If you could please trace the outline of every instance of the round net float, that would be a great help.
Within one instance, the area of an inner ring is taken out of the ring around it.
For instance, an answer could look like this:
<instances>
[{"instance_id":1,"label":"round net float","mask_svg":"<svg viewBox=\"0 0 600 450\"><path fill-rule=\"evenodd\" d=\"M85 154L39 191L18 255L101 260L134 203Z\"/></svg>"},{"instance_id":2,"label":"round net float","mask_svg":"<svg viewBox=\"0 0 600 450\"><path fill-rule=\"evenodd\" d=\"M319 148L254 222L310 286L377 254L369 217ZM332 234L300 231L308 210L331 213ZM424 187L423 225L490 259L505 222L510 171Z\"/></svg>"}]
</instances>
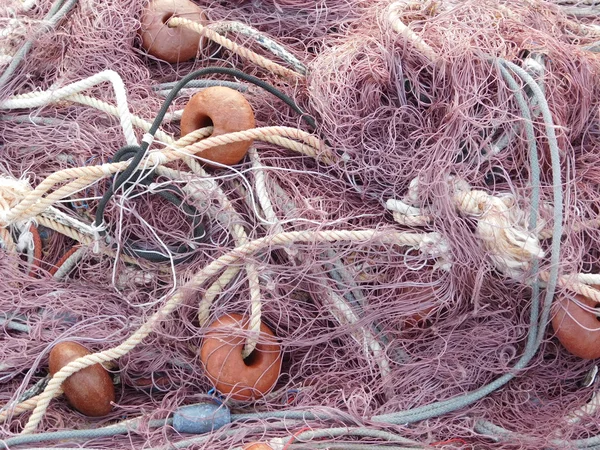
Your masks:
<instances>
[{"instance_id":1,"label":"round net float","mask_svg":"<svg viewBox=\"0 0 600 450\"><path fill-rule=\"evenodd\" d=\"M255 127L255 121L253 109L244 96L236 90L227 87L215 86L206 89L194 95L189 101L184 109L181 119L181 135L184 136L198 129L209 126L213 126L213 132L211 136L216 136L234 132L247 130ZM231 143L210 148L197 154L201 158L224 165L233 165L239 163L245 156L254 141L250 140Z\"/></svg>"},{"instance_id":2,"label":"round net float","mask_svg":"<svg viewBox=\"0 0 600 450\"><path fill-rule=\"evenodd\" d=\"M600 318L598 314L585 309L574 301L567 297L563 296L555 305L552 321L552 325L557 337L561 343L568 351L574 355L584 359L595 359L600 358ZM590 308L596 308L600 305L590 298L580 295L575 295L576 300Z\"/></svg>"},{"instance_id":3,"label":"round net float","mask_svg":"<svg viewBox=\"0 0 600 450\"><path fill-rule=\"evenodd\" d=\"M257 442L252 442L242 447L243 450L273 450L273 448L269 445L265 443Z\"/></svg>"},{"instance_id":4,"label":"round net float","mask_svg":"<svg viewBox=\"0 0 600 450\"><path fill-rule=\"evenodd\" d=\"M255 350L246 358L242 358L242 351L248 335L248 319L239 314L229 314L219 318L210 325L200 350L200 357L208 377L218 391L224 395L228 395L233 399L243 401L254 400L260 398L272 390L278 379L281 369L281 351L273 332L265 324L261 323L261 331Z\"/></svg>"},{"instance_id":5,"label":"round net float","mask_svg":"<svg viewBox=\"0 0 600 450\"><path fill-rule=\"evenodd\" d=\"M111 402L115 401L115 392L111 377L106 369L99 363L78 371L65 380L62 386L64 394L71 406L83 414L89 416L96 417L108 415L112 408ZM90 354L85 347L75 342L62 342L53 347L49 356L49 369L52 376L71 361Z\"/></svg>"},{"instance_id":6,"label":"round net float","mask_svg":"<svg viewBox=\"0 0 600 450\"><path fill-rule=\"evenodd\" d=\"M208 19L202 10L195 4L188 0L151 0L142 13L140 20L141 26L138 32L142 40L142 47L151 55L166 62L175 63L189 60L195 58L201 46L201 39L198 33L182 27L170 27L166 24L171 17L181 17L204 24Z\"/></svg>"}]
</instances>

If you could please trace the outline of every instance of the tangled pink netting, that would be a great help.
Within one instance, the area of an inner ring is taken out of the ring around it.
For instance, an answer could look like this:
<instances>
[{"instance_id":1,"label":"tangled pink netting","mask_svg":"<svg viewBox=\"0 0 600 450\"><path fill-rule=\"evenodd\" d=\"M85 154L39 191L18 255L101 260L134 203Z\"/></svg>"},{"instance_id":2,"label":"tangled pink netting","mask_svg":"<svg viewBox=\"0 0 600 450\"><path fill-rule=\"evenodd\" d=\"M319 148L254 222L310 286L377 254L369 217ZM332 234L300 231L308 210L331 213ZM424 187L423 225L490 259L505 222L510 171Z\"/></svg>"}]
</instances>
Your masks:
<instances>
[{"instance_id":1,"label":"tangled pink netting","mask_svg":"<svg viewBox=\"0 0 600 450\"><path fill-rule=\"evenodd\" d=\"M560 147L565 232L561 240L560 275L599 272L598 196L600 69L597 55L584 49L600 39L596 18L574 2L506 1L400 2L394 11L390 0L301 0L197 1L212 22L241 21L275 40L310 69L307 78L288 83L239 56L212 44L196 60L172 65L152 59L141 50L137 32L144 1L79 2L58 26L41 34L9 82L0 89L0 98L66 85L111 68L124 79L130 112L152 122L164 98L152 87L177 80L196 69L210 66L235 67L276 85L316 118L317 133L340 158L332 167L270 143L256 143L271 204L282 230L370 229L441 233L448 245L449 271L419 253L373 240L360 243L296 243L264 250L240 260L241 271L215 300L209 319L233 312L250 314L250 292L245 267L251 261L258 267L263 321L277 334L283 353L283 370L274 391L254 403L227 402L235 413L298 410L336 412L338 421L261 420L230 425L235 434L213 432L192 448L234 448L248 442L282 438L284 443L301 430L341 426L342 420L395 432L436 448L543 448L552 439L581 439L598 433L599 411L573 423L565 418L590 400L593 389L580 384L594 363L568 354L549 328L533 361L503 388L458 411L406 426L374 423L371 417L418 407L472 391L511 371L524 349L530 327L531 290L526 273L516 280L498 271L475 231L478 219L465 217L456 207L448 177L452 175L491 195L512 194L526 224L532 192L528 141L519 104L492 57L520 63L531 55L543 55L543 85ZM213 185L158 175L154 183L180 186L184 203L193 204L209 235L203 243L192 243L191 216L141 185L133 189L126 200L120 191L106 208L107 231L121 243L136 242L151 246L194 244L194 253L173 272L168 265L140 261L138 266L83 245L81 258L64 280L48 276L76 241L39 225L43 251L39 278L27 275L26 256L0 252L0 318L6 319L0 329L0 406L16 402L25 390L47 375L49 350L59 341L76 340L94 352L118 346L155 312L171 294L209 263L237 246L230 225L240 223L250 239L273 235L279 229L267 220L255 193L256 169L246 160L235 169L212 170ZM127 435L87 440L92 448L152 448L185 439L169 427L149 428L149 420L166 417L182 405L199 402L212 387L202 368L198 354L207 326L198 322L198 305L209 284L186 293L185 301L140 344L109 367L116 383L116 404L109 416L93 420L74 411L62 397L51 402L38 431L56 431L99 427L143 415L142 425ZM32 110L3 111L0 116L1 175L27 179L33 188L56 170L105 163L126 143L118 119L69 99ZM255 111L258 126L308 127L283 102L253 86L246 95ZM543 121L538 114L533 119L541 170L540 232L551 228L553 193L550 148ZM0 7L3 22L21 20L21 32L0 38L0 50L10 53L39 26L52 1L41 0L28 12L19 12L18 1ZM414 179L420 179L416 206L431 216L426 227L400 226L385 208L386 200L405 198ZM106 178L54 206L88 224L94 220L99 198L111 185ZM473 430L480 418L529 437L493 441ZM0 438L19 434L30 415L11 414L0 427ZM114 105L114 91L106 82L84 93ZM251 38L230 33L230 39L276 61ZM393 29L391 11L418 36L418 43ZM383 442L343 436L325 442L346 444ZM340 302L351 307L357 320L350 324L339 311ZM169 111L182 110L191 92L185 91ZM179 137L177 120L164 124L162 130ZM419 46L422 41L440 58L432 62ZM222 194L229 198L235 212L221 208ZM377 342L384 351L369 351L368 338ZM509 141L498 152L491 151L504 137ZM566 288L558 287L556 302L565 297ZM549 258L541 259L541 270L550 270ZM51 441L43 446L66 446L65 442ZM542 240L542 249L549 254L549 240ZM168 167L189 170L179 161Z\"/></svg>"}]
</instances>

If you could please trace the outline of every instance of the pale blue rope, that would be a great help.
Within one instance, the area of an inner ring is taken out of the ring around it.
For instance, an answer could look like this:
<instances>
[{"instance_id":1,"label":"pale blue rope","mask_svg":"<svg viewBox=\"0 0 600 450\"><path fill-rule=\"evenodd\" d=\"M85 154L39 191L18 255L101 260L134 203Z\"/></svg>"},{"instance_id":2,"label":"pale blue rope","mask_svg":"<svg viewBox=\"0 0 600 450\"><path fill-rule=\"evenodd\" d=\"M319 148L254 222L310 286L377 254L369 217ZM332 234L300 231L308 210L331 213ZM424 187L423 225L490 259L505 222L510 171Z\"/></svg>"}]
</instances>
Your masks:
<instances>
[{"instance_id":1,"label":"pale blue rope","mask_svg":"<svg viewBox=\"0 0 600 450\"><path fill-rule=\"evenodd\" d=\"M541 326L538 327L538 317L539 311L537 281L533 285L532 303L530 317L531 325L524 353L514 367L513 372L505 374L489 384L469 393L444 401L409 410L374 417L373 421L397 424L411 423L435 417L461 409L479 400L504 385L516 376L515 371L525 368L534 356L538 349L544 334L557 283L560 253L560 238L562 234L563 200L558 142L554 130L554 126L548 104L540 88L532 77L524 70L512 63L501 59L496 59L498 63L511 69L528 85L538 102L544 120L552 162L554 203L554 215L553 234L551 246L550 270L545 299L540 321ZM533 185L531 206L530 225L536 223L537 208L539 200L535 198L539 193L539 182L532 180ZM532 177L539 176L539 165L537 157L530 158ZM534 271L536 266L534 261Z\"/></svg>"},{"instance_id":2,"label":"pale blue rope","mask_svg":"<svg viewBox=\"0 0 600 450\"><path fill-rule=\"evenodd\" d=\"M37 34L43 33L50 29L55 27L58 22L74 7L78 0L68 0L65 4L64 0L57 0L52 6L48 13L44 18L45 26ZM35 42L35 39L31 39L22 46L13 57L13 59L0 78L0 87L5 85L16 70Z\"/></svg>"}]
</instances>

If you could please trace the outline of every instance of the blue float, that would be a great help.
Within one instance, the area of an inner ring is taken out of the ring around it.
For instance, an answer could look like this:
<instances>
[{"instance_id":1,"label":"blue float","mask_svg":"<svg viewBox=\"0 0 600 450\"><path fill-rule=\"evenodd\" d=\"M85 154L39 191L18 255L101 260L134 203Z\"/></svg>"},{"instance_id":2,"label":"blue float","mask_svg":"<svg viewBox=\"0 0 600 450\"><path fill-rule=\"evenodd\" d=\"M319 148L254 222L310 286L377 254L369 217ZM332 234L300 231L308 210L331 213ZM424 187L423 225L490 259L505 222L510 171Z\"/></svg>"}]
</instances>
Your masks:
<instances>
[{"instance_id":1,"label":"blue float","mask_svg":"<svg viewBox=\"0 0 600 450\"><path fill-rule=\"evenodd\" d=\"M181 433L196 434L200 434L207 433L220 428L231 422L231 414L229 408L222 404L215 402L208 402L199 404L191 405L179 408L174 414L173 422L173 426L175 430Z\"/></svg>"}]
</instances>

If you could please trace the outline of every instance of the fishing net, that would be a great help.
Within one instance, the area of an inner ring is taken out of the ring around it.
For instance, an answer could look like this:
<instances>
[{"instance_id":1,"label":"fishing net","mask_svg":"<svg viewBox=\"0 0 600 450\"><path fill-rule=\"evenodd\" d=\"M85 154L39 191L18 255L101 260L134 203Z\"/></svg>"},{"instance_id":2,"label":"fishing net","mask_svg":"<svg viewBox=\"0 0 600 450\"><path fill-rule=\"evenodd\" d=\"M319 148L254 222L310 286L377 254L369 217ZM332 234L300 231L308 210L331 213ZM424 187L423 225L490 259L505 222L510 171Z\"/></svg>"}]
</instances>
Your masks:
<instances>
[{"instance_id":1,"label":"fishing net","mask_svg":"<svg viewBox=\"0 0 600 450\"><path fill-rule=\"evenodd\" d=\"M201 44L196 58L168 64L143 47L139 32L147 1L6 0L0 7L0 434L1 448L240 448L259 441L275 450L299 448L491 448L600 448L595 358L600 357L600 326L598 194L600 77L598 6L589 1L564 1L194 0L208 18L203 24L173 15L163 26L194 33ZM244 316L244 324L230 332L242 342L246 366L253 366L270 339L258 332L261 323L273 331L280 354L280 371L273 386L247 400L223 391L208 372L201 350L218 318ZM192 96L216 85L235 90L251 104L257 126L215 138L216 121L193 137L181 138L181 113ZM109 414L91 418L69 403L65 379L93 364L102 364L116 391ZM208 404L231 415L220 429L212 421L205 433L191 434L172 420L183 407ZM247 156L236 165L207 164L202 151L237 142L252 142ZM49 375L50 350L65 342L78 342L92 354Z\"/></svg>"}]
</instances>

